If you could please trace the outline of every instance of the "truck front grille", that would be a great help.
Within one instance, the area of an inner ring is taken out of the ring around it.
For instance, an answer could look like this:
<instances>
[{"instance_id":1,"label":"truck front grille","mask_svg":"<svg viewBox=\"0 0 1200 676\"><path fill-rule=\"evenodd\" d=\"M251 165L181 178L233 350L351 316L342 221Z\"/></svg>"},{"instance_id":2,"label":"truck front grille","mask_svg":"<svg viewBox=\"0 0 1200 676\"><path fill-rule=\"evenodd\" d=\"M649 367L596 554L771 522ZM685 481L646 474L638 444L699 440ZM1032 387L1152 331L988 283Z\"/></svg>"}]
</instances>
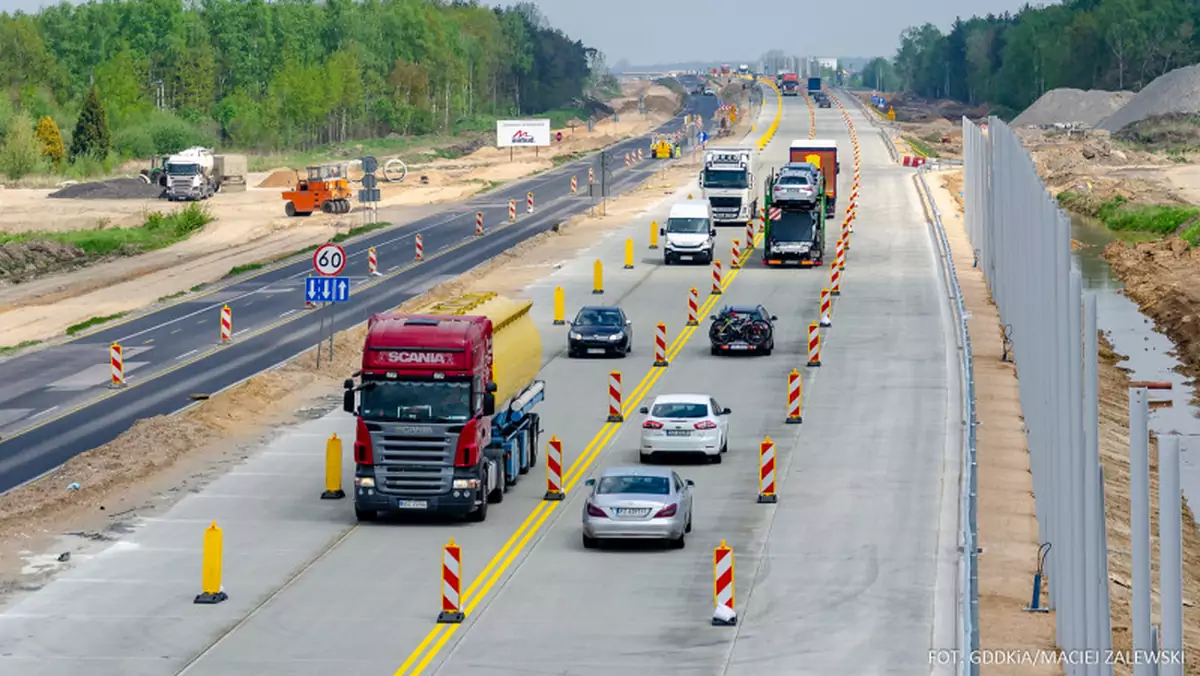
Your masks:
<instances>
[{"instance_id":1,"label":"truck front grille","mask_svg":"<svg viewBox=\"0 0 1200 676\"><path fill-rule=\"evenodd\" d=\"M731 209L735 210L740 209L742 200L737 196L715 196L708 198L713 209Z\"/></svg>"},{"instance_id":2,"label":"truck front grille","mask_svg":"<svg viewBox=\"0 0 1200 676\"><path fill-rule=\"evenodd\" d=\"M453 456L461 426L422 425L422 432L412 432L407 430L417 426L374 422L367 425L371 435L375 464L376 488L380 493L410 496L438 495L450 491L453 475Z\"/></svg>"}]
</instances>

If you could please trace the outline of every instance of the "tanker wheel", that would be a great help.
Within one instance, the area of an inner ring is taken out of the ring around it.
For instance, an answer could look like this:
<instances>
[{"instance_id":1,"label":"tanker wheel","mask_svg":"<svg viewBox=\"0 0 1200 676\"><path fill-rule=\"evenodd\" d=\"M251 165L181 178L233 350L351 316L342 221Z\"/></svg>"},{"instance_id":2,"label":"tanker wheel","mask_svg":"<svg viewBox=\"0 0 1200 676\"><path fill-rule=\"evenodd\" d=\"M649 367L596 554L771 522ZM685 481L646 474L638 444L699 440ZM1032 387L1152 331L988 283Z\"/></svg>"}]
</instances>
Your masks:
<instances>
[{"instance_id":1,"label":"tanker wheel","mask_svg":"<svg viewBox=\"0 0 1200 676\"><path fill-rule=\"evenodd\" d=\"M285 205L285 212L288 217L296 217L298 212L296 211L295 204L289 200Z\"/></svg>"}]
</instances>

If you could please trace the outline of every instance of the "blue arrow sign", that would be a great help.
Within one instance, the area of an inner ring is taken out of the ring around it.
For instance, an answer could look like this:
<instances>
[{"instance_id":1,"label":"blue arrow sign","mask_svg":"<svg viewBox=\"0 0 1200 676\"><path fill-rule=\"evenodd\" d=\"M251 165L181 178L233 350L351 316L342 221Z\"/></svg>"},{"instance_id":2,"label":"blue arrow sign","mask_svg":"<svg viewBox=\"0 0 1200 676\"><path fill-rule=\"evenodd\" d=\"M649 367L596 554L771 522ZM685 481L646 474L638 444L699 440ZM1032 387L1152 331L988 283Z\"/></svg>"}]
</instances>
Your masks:
<instances>
[{"instance_id":1,"label":"blue arrow sign","mask_svg":"<svg viewBox=\"0 0 1200 676\"><path fill-rule=\"evenodd\" d=\"M350 280L345 277L308 277L306 281L306 302L313 303L338 303L347 302L350 298Z\"/></svg>"}]
</instances>

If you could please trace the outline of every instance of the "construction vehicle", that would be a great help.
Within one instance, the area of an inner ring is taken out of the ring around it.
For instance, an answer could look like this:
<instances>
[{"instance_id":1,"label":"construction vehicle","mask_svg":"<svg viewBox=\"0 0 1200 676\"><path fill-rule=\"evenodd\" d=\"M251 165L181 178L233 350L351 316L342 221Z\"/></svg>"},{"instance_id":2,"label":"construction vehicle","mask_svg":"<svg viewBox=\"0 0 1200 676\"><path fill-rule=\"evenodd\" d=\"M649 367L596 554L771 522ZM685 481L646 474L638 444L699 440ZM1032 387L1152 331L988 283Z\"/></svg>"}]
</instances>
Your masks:
<instances>
[{"instance_id":1,"label":"construction vehicle","mask_svg":"<svg viewBox=\"0 0 1200 676\"><path fill-rule=\"evenodd\" d=\"M752 220L757 211L757 200L754 191L754 177L752 165L755 154L754 148L719 148L705 151L704 166L698 178L703 197L711 204L714 223L737 224L742 225Z\"/></svg>"},{"instance_id":2,"label":"construction vehicle","mask_svg":"<svg viewBox=\"0 0 1200 676\"><path fill-rule=\"evenodd\" d=\"M826 230L826 214L823 195L815 204L802 201L777 201L773 199L775 184L780 176L772 172L765 179L764 201L768 217L764 223L762 252L764 265L773 266L795 263L803 267L818 267L822 265Z\"/></svg>"},{"instance_id":3,"label":"construction vehicle","mask_svg":"<svg viewBox=\"0 0 1200 676\"><path fill-rule=\"evenodd\" d=\"M836 211L837 189L837 181L840 165L836 141L831 140L810 139L792 141L789 152L789 162L807 162L817 167L823 173L825 189L824 202L826 217L833 217Z\"/></svg>"},{"instance_id":4,"label":"construction vehicle","mask_svg":"<svg viewBox=\"0 0 1200 676\"><path fill-rule=\"evenodd\" d=\"M651 144L651 157L655 159L671 159L674 155L673 145L667 141L666 137L659 136L655 142Z\"/></svg>"},{"instance_id":5,"label":"construction vehicle","mask_svg":"<svg viewBox=\"0 0 1200 676\"><path fill-rule=\"evenodd\" d=\"M282 194L282 198L287 201L285 205L285 213L290 217L311 215L315 211L332 214L346 214L351 210L350 198L352 193L349 184L347 167L338 165L307 166L307 178L301 178L293 189Z\"/></svg>"},{"instance_id":6,"label":"construction vehicle","mask_svg":"<svg viewBox=\"0 0 1200 676\"><path fill-rule=\"evenodd\" d=\"M148 169L144 169L140 171L140 177L148 184L167 188L167 164L170 156L164 155L157 158L156 163Z\"/></svg>"},{"instance_id":7,"label":"construction vehicle","mask_svg":"<svg viewBox=\"0 0 1200 676\"><path fill-rule=\"evenodd\" d=\"M165 168L167 175L167 196L169 201L200 200L208 199L220 190L220 183L213 171L214 165L214 156L211 149L200 147L192 147L168 157Z\"/></svg>"},{"instance_id":8,"label":"construction vehicle","mask_svg":"<svg viewBox=\"0 0 1200 676\"><path fill-rule=\"evenodd\" d=\"M343 410L356 416L354 492L355 515L361 521L375 520L381 512L458 515L476 522L485 521L489 504L503 501L505 491L536 465L540 419L533 410L545 397L545 382L536 379L543 358L540 337L530 311L532 302L505 298L492 293L472 293L429 305L414 314L374 314L369 319L358 385L351 378L344 383Z\"/></svg>"}]
</instances>

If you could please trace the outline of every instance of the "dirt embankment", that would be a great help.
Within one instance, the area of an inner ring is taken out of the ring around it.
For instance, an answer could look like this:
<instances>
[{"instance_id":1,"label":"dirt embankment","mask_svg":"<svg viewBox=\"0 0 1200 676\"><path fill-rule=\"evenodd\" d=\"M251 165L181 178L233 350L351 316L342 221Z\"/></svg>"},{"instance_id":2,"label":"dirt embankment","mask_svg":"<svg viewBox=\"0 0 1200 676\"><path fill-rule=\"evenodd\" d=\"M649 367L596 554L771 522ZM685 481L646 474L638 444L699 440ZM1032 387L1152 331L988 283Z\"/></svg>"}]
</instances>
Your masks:
<instances>
[{"instance_id":1,"label":"dirt embankment","mask_svg":"<svg viewBox=\"0 0 1200 676\"><path fill-rule=\"evenodd\" d=\"M979 468L980 536L985 553L980 559L980 619L984 649L1052 648L1054 629L1053 615L1034 616L1020 610L1026 605L1036 558L1037 530L1034 518L1031 483L1014 366L999 359L1003 329L979 271L961 263L970 260L971 250L963 232L960 197L961 171L944 172L933 181L942 188L934 191L945 219L971 319L969 323L975 361L979 427ZM1109 563L1109 581L1114 649L1128 655L1132 649L1131 608L1130 510L1128 401L1129 375L1119 365L1124 359L1102 341L1100 360L1100 455L1104 469ZM1195 655L1200 648L1200 540L1192 514L1185 507L1183 517L1185 653ZM1151 440L1151 483L1152 533L1157 534L1157 445ZM994 666L987 674L1032 674L1027 667ZM1186 665L1189 676L1200 674L1200 664L1193 660ZM1133 672L1128 665L1117 665L1116 673L1124 676ZM1157 569L1157 536L1153 541L1153 567Z\"/></svg>"}]
</instances>

